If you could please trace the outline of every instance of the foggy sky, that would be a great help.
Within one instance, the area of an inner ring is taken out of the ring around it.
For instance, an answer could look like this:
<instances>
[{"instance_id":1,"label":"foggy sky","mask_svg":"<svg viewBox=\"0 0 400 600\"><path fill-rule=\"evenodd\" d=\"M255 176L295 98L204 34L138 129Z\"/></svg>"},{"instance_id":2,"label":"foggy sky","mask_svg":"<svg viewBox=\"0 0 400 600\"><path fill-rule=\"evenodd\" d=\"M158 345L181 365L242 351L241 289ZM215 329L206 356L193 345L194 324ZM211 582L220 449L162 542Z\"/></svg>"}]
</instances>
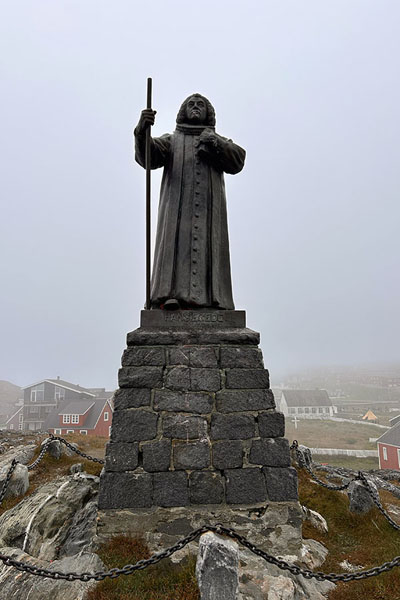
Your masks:
<instances>
[{"instance_id":1,"label":"foggy sky","mask_svg":"<svg viewBox=\"0 0 400 600\"><path fill-rule=\"evenodd\" d=\"M212 1L154 0L150 3L133 0L1 0L0 5L0 186L1 208L0 237L0 378L22 385L58 376L80 385L114 387L126 333L139 325L139 312L144 303L144 170L133 162L132 131L146 100L146 76L153 76L153 106L158 111L153 135L174 131L176 113L184 97L197 90L210 98L217 111L217 131L247 149L246 167L240 174L226 177L234 296L236 307L247 311L248 326L261 332L261 346L273 380L289 370L310 366L400 360L399 205L399 143L400 3L396 0L314 0ZM154 233L161 170L153 174L153 229Z\"/></svg>"}]
</instances>

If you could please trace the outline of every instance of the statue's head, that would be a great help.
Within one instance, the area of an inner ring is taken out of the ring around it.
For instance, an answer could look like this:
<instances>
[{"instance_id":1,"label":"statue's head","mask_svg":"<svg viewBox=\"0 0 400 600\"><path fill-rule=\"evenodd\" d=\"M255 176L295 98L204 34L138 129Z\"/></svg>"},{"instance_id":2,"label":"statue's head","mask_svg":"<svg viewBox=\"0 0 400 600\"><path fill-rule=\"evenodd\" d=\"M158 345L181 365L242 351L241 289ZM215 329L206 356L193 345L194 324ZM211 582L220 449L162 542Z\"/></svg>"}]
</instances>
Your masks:
<instances>
[{"instance_id":1,"label":"statue's head","mask_svg":"<svg viewBox=\"0 0 400 600\"><path fill-rule=\"evenodd\" d=\"M186 98L182 104L179 110L176 121L179 124L201 125L214 126L216 122L215 115L215 111L209 100L200 94L196 93Z\"/></svg>"}]
</instances>

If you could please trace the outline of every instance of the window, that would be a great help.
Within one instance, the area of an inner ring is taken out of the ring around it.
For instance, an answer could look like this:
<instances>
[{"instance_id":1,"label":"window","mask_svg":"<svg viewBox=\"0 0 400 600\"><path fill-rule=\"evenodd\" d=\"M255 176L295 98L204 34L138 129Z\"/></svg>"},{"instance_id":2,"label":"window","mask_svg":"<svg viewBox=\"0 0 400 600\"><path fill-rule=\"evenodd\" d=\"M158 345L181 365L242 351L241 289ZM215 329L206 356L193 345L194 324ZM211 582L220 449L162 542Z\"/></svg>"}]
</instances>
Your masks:
<instances>
[{"instance_id":1,"label":"window","mask_svg":"<svg viewBox=\"0 0 400 600\"><path fill-rule=\"evenodd\" d=\"M109 412L104 412L104 421L108 421L109 419Z\"/></svg>"},{"instance_id":2,"label":"window","mask_svg":"<svg viewBox=\"0 0 400 600\"><path fill-rule=\"evenodd\" d=\"M65 389L57 386L55 388L54 398L56 401L60 401L64 399L65 397Z\"/></svg>"},{"instance_id":3,"label":"window","mask_svg":"<svg viewBox=\"0 0 400 600\"><path fill-rule=\"evenodd\" d=\"M302 407L298 407L298 413L301 414L304 412Z\"/></svg>"},{"instance_id":4,"label":"window","mask_svg":"<svg viewBox=\"0 0 400 600\"><path fill-rule=\"evenodd\" d=\"M398 459L398 465L400 465L400 450L398 447L397 451Z\"/></svg>"},{"instance_id":5,"label":"window","mask_svg":"<svg viewBox=\"0 0 400 600\"><path fill-rule=\"evenodd\" d=\"M19 423L22 423L23 421L23 415L22 411L19 415Z\"/></svg>"},{"instance_id":6,"label":"window","mask_svg":"<svg viewBox=\"0 0 400 600\"><path fill-rule=\"evenodd\" d=\"M316 407L312 407L311 410L311 411L314 415L317 411Z\"/></svg>"},{"instance_id":7,"label":"window","mask_svg":"<svg viewBox=\"0 0 400 600\"><path fill-rule=\"evenodd\" d=\"M68 430L67 428L66 433L67 434L72 434L76 431L72 430Z\"/></svg>"},{"instance_id":8,"label":"window","mask_svg":"<svg viewBox=\"0 0 400 600\"><path fill-rule=\"evenodd\" d=\"M70 421L71 416L72 415L63 415L63 423L68 424L72 421Z\"/></svg>"},{"instance_id":9,"label":"window","mask_svg":"<svg viewBox=\"0 0 400 600\"><path fill-rule=\"evenodd\" d=\"M13 430L14 428L14 424L10 424L10 430Z\"/></svg>"},{"instance_id":10,"label":"window","mask_svg":"<svg viewBox=\"0 0 400 600\"><path fill-rule=\"evenodd\" d=\"M385 447L383 447L383 458L386 462L387 460L387 448Z\"/></svg>"},{"instance_id":11,"label":"window","mask_svg":"<svg viewBox=\"0 0 400 600\"><path fill-rule=\"evenodd\" d=\"M307 406L304 410L304 411L307 415L310 411L308 407Z\"/></svg>"},{"instance_id":12,"label":"window","mask_svg":"<svg viewBox=\"0 0 400 600\"><path fill-rule=\"evenodd\" d=\"M289 414L295 414L295 408L289 408L288 411Z\"/></svg>"},{"instance_id":13,"label":"window","mask_svg":"<svg viewBox=\"0 0 400 600\"><path fill-rule=\"evenodd\" d=\"M318 410L319 413L322 413L323 412L323 408L321 407L319 407Z\"/></svg>"},{"instance_id":14,"label":"window","mask_svg":"<svg viewBox=\"0 0 400 600\"><path fill-rule=\"evenodd\" d=\"M55 429L54 432L55 435L61 435L62 431L61 429Z\"/></svg>"},{"instance_id":15,"label":"window","mask_svg":"<svg viewBox=\"0 0 400 600\"><path fill-rule=\"evenodd\" d=\"M23 423L19 423L18 429L21 430L23 429Z\"/></svg>"},{"instance_id":16,"label":"window","mask_svg":"<svg viewBox=\"0 0 400 600\"><path fill-rule=\"evenodd\" d=\"M80 430L80 434L87 435L87 430Z\"/></svg>"},{"instance_id":17,"label":"window","mask_svg":"<svg viewBox=\"0 0 400 600\"><path fill-rule=\"evenodd\" d=\"M72 415L71 418L71 423L76 424L80 423L79 422L79 415Z\"/></svg>"},{"instance_id":18,"label":"window","mask_svg":"<svg viewBox=\"0 0 400 600\"><path fill-rule=\"evenodd\" d=\"M43 402L44 400L44 383L40 385L36 386L31 389L31 402Z\"/></svg>"}]
</instances>

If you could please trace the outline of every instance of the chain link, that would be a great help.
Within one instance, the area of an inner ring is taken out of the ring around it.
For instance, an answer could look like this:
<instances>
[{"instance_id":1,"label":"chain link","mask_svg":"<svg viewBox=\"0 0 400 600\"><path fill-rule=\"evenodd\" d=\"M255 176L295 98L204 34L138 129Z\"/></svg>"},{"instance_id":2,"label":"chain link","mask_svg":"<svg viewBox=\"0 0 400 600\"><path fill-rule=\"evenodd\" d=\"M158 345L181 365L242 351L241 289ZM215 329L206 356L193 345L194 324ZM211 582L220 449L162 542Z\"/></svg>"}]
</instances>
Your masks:
<instances>
[{"instance_id":1,"label":"chain link","mask_svg":"<svg viewBox=\"0 0 400 600\"><path fill-rule=\"evenodd\" d=\"M234 530L218 524L214 526L205 525L193 531L172 546L164 550L134 564L128 564L121 568L114 568L107 571L100 571L93 573L82 573L53 571L17 560L0 553L0 561L19 570L36 576L73 581L77 580L85 582L92 580L101 581L107 578L113 579L123 575L129 575L138 570L142 570L171 556L176 552L182 549L205 532L210 531L231 538L267 562L287 571L296 576L300 575L308 579L314 579L318 581L347 582L369 578L391 570L400 565L400 556L373 568L353 573L332 573L314 572L270 555L256 546ZM377 507L383 515L396 530L400 530L400 526L393 520L383 507L375 491L363 472L359 472L357 476L343 486L332 486L318 479L307 464L296 439L290 448L295 451L300 468L305 468L318 484L332 490L342 490L348 488L351 481L360 480L368 491ZM42 460L52 441L59 440L76 453L85 458L104 465L103 460L92 457L80 451L63 438L50 435L50 439L43 447L37 459L27 469L32 469ZM10 481L18 462L14 459L6 476L0 495L0 505L4 498Z\"/></svg>"}]
</instances>

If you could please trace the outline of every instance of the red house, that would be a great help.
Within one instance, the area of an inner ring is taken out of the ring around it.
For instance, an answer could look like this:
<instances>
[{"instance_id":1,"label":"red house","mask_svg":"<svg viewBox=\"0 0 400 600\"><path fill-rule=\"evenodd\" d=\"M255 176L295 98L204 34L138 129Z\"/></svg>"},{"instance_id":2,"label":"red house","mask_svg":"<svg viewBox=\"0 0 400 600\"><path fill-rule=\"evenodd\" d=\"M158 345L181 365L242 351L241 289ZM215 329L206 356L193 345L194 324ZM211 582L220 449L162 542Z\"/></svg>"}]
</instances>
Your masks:
<instances>
[{"instance_id":1,"label":"red house","mask_svg":"<svg viewBox=\"0 0 400 600\"><path fill-rule=\"evenodd\" d=\"M44 429L53 434L62 436L71 433L76 433L106 437L110 435L113 410L110 399L100 398L91 398L91 399L76 401L67 401L60 405L58 409L49 414L44 425Z\"/></svg>"},{"instance_id":2,"label":"red house","mask_svg":"<svg viewBox=\"0 0 400 600\"><path fill-rule=\"evenodd\" d=\"M400 470L400 422L399 422L385 432L377 441L379 461L379 469L385 469Z\"/></svg>"}]
</instances>

